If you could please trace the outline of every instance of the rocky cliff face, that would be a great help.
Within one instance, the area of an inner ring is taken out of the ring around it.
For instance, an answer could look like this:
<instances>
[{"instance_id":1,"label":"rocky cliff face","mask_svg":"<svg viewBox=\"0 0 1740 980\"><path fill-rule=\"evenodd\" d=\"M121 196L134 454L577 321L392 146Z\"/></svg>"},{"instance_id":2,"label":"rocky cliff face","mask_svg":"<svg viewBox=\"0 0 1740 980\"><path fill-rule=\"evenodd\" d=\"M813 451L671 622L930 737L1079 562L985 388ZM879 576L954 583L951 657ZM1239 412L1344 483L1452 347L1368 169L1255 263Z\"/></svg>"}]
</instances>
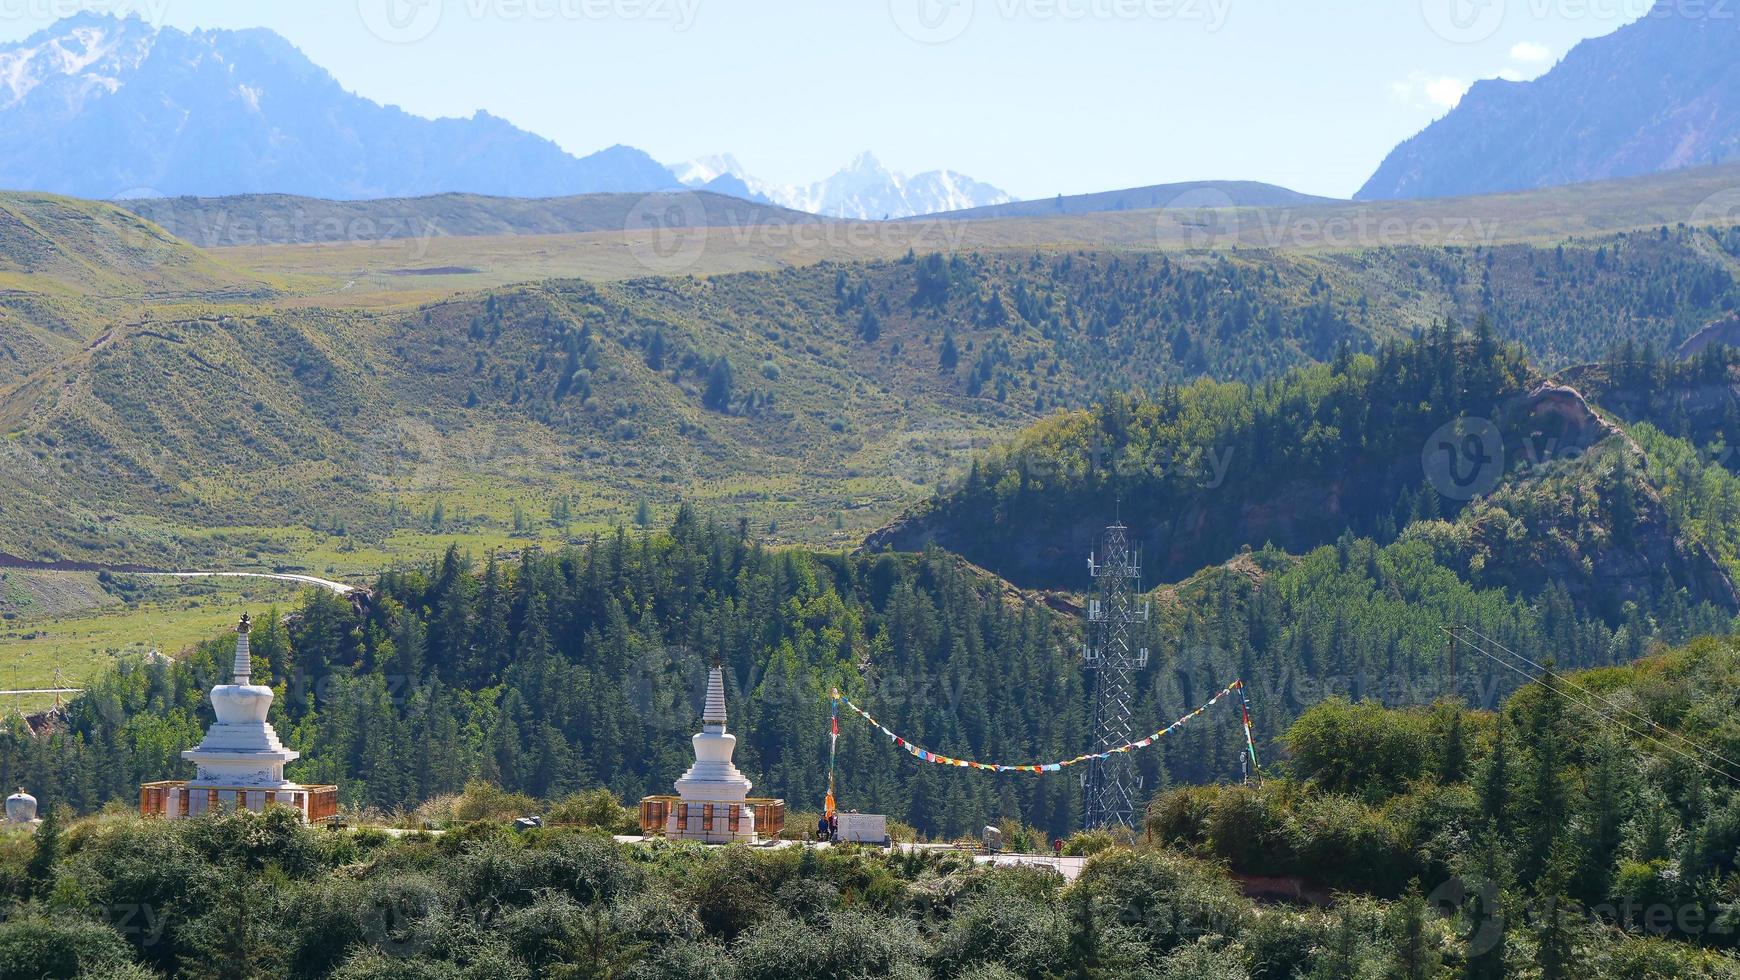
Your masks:
<instances>
[{"instance_id":1,"label":"rocky cliff face","mask_svg":"<svg viewBox=\"0 0 1740 980\"><path fill-rule=\"evenodd\" d=\"M1649 475L1644 453L1629 436L1597 415L1576 388L1545 383L1529 395L1523 429L1531 439L1511 462L1517 475L1471 506L1458 520L1458 547L1441 556L1475 581L1533 596L1552 583L1562 584L1580 608L1597 609L1616 619L1626 602L1643 602L1669 582L1684 590L1691 603L1708 602L1730 612L1740 611L1740 592L1714 557L1678 534Z\"/></svg>"}]
</instances>

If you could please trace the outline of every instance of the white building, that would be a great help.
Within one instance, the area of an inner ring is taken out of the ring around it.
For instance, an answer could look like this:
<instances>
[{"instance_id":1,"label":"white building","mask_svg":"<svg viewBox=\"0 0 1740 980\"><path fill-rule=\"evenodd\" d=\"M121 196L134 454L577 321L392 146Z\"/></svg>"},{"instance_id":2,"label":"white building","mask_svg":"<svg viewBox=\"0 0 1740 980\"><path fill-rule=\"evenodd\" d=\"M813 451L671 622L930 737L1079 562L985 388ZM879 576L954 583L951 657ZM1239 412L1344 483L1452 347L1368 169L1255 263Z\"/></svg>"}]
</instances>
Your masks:
<instances>
[{"instance_id":1,"label":"white building","mask_svg":"<svg viewBox=\"0 0 1740 980\"><path fill-rule=\"evenodd\" d=\"M148 783L141 787L141 813L180 819L222 809L247 809L257 812L274 803L298 809L306 821L325 819L336 814L336 786L303 786L285 779L284 766L300 756L283 745L267 718L275 696L270 687L251 684L250 623L245 613L238 625L232 684L214 686L210 694L216 718L200 745L181 754L197 766L194 780Z\"/></svg>"}]
</instances>

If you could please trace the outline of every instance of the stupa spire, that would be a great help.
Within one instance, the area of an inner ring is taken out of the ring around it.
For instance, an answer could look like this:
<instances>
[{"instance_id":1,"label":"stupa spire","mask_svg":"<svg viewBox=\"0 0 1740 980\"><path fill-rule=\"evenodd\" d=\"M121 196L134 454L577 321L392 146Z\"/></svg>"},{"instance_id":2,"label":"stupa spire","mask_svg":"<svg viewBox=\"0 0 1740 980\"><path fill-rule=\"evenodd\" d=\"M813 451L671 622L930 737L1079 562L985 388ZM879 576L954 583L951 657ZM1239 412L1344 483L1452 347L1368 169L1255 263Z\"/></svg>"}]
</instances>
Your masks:
<instances>
[{"instance_id":1,"label":"stupa spire","mask_svg":"<svg viewBox=\"0 0 1740 980\"><path fill-rule=\"evenodd\" d=\"M711 732L717 725L717 732L722 733L726 731L727 715L722 668L716 655L710 670L704 708L703 726Z\"/></svg>"},{"instance_id":2,"label":"stupa spire","mask_svg":"<svg viewBox=\"0 0 1740 980\"><path fill-rule=\"evenodd\" d=\"M249 644L251 625L248 614L244 612L236 628L237 640L233 667L234 683L238 685L249 685L251 677L251 654Z\"/></svg>"}]
</instances>

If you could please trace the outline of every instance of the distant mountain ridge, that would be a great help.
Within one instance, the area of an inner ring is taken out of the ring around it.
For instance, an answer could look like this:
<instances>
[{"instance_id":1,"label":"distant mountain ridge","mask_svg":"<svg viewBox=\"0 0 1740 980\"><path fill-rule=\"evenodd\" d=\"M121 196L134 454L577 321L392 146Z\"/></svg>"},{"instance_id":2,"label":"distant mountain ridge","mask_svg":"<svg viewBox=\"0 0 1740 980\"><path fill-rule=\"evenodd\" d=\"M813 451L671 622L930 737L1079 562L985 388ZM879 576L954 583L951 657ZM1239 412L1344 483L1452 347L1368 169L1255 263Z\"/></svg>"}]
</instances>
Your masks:
<instances>
[{"instance_id":1,"label":"distant mountain ridge","mask_svg":"<svg viewBox=\"0 0 1740 980\"><path fill-rule=\"evenodd\" d=\"M1275 185L1250 181L1194 181L1152 185L1126 189L995 204L935 214L930 217L970 220L989 218L1040 217L1123 211L1179 209L1193 210L1238 207L1282 207L1302 205L1343 203L1336 199L1306 194Z\"/></svg>"},{"instance_id":2,"label":"distant mountain ridge","mask_svg":"<svg viewBox=\"0 0 1740 980\"><path fill-rule=\"evenodd\" d=\"M351 93L282 37L268 30L158 30L137 17L119 18L87 13L68 18L17 43L0 47L0 186L100 199L177 194L220 195L268 192L351 199L467 192L522 196L555 196L602 192L640 192L678 187L671 173L639 149L618 145L578 159L547 140L482 111L469 118L426 119Z\"/></svg>"},{"instance_id":3,"label":"distant mountain ridge","mask_svg":"<svg viewBox=\"0 0 1740 980\"><path fill-rule=\"evenodd\" d=\"M1609 35L1581 42L1557 66L1535 81L1517 82L1494 79L1476 83L1455 109L1394 149L1356 196L1360 200L1455 196L1510 191L1661 172L1740 159L1740 12L1714 5L1701 15L1675 5L1658 4L1647 16Z\"/></svg>"},{"instance_id":4,"label":"distant mountain ridge","mask_svg":"<svg viewBox=\"0 0 1740 980\"><path fill-rule=\"evenodd\" d=\"M807 185L778 185L752 177L732 154L720 154L672 165L671 170L686 186L739 196L828 217L868 220L895 219L1013 202L1012 196L989 184L946 169L909 176L888 169L867 151L830 177Z\"/></svg>"}]
</instances>

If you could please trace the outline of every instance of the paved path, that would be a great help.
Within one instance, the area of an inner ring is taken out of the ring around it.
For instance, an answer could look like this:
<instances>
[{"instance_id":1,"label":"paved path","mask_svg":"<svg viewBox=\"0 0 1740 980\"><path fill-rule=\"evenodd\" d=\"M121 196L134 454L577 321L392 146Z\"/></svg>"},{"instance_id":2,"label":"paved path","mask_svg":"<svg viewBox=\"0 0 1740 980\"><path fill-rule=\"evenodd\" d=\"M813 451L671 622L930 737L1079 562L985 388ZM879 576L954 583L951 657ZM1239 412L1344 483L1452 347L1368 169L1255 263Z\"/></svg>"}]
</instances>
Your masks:
<instances>
[{"instance_id":1,"label":"paved path","mask_svg":"<svg viewBox=\"0 0 1740 980\"><path fill-rule=\"evenodd\" d=\"M347 596L354 592L358 591L358 587L309 575L284 573L223 572L202 571L200 572L154 572L141 574L180 578L227 577L260 578L309 585L325 589L341 596Z\"/></svg>"},{"instance_id":2,"label":"paved path","mask_svg":"<svg viewBox=\"0 0 1740 980\"><path fill-rule=\"evenodd\" d=\"M1079 877L1088 859L1084 857L1056 857L1026 854L975 855L975 862L982 864L993 864L999 867L1023 866L1044 868L1056 871L1068 882L1073 882Z\"/></svg>"},{"instance_id":3,"label":"paved path","mask_svg":"<svg viewBox=\"0 0 1740 980\"><path fill-rule=\"evenodd\" d=\"M1054 857L1049 855L1004 853L994 855L964 850L949 844L926 844L896 843L893 848L898 851L926 851L934 853L969 853L976 864L1009 867L1021 866L1043 868L1056 871L1069 883L1077 879L1088 861L1086 857ZM758 848L779 849L795 847L826 849L836 845L826 842L781 839L759 843ZM636 835L619 835L614 838L617 842L627 844L641 843L653 839Z\"/></svg>"}]
</instances>

